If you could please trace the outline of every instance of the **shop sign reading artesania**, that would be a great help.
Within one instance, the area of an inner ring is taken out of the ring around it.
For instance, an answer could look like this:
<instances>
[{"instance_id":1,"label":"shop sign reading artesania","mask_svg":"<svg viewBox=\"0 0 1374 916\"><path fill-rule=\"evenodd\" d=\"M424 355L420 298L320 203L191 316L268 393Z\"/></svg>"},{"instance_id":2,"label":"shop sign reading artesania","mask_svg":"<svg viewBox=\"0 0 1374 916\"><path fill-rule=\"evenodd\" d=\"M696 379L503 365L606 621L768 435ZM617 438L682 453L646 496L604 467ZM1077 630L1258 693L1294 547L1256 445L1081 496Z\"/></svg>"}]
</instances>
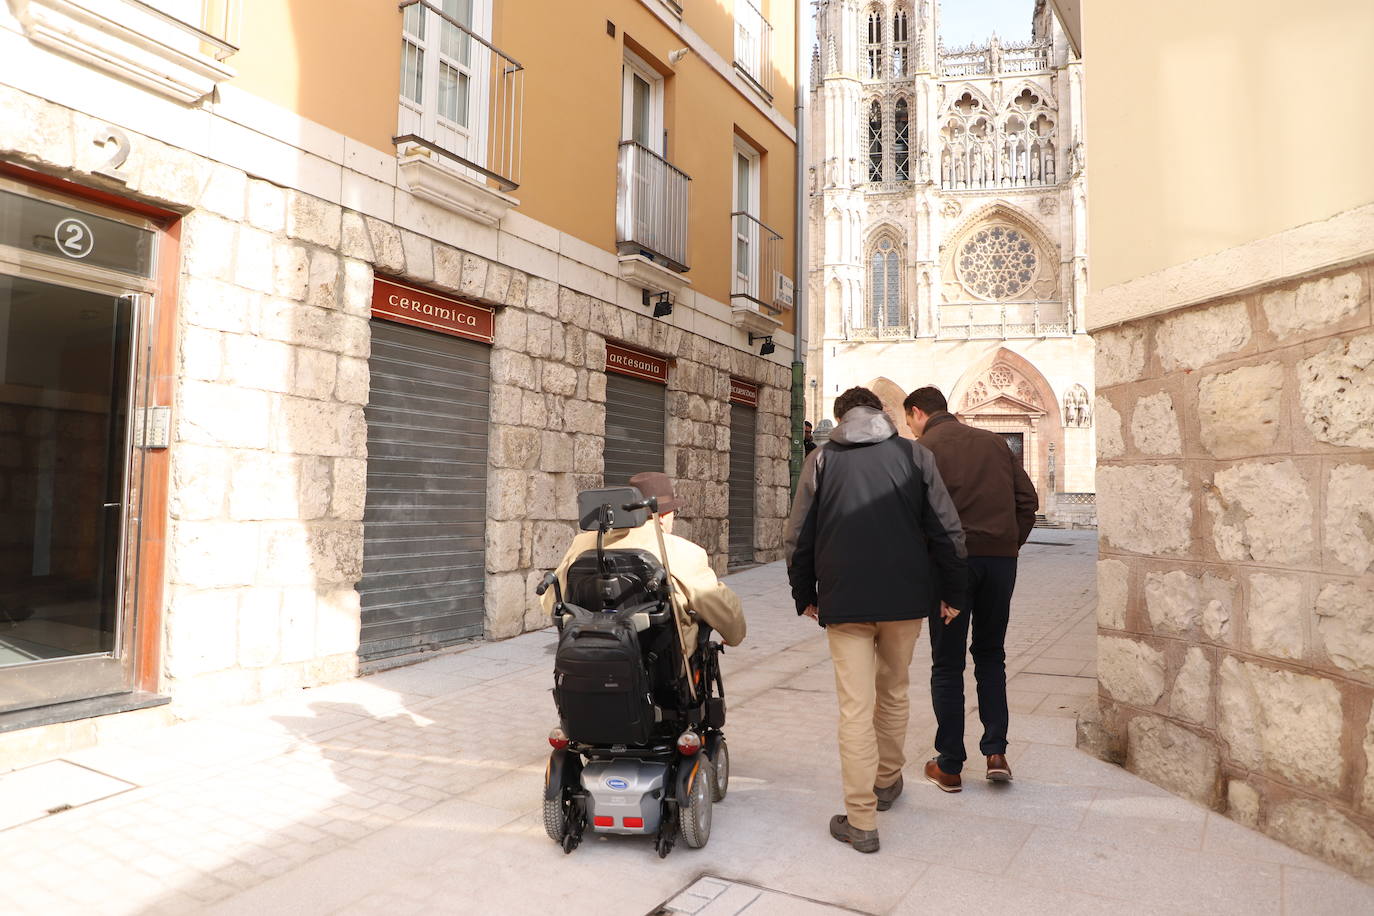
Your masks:
<instances>
[{"instance_id":1,"label":"shop sign reading artesania","mask_svg":"<svg viewBox=\"0 0 1374 916\"><path fill-rule=\"evenodd\" d=\"M616 344L606 343L606 367L607 371L665 384L668 380L668 362L664 358Z\"/></svg>"},{"instance_id":2,"label":"shop sign reading artesania","mask_svg":"<svg viewBox=\"0 0 1374 916\"><path fill-rule=\"evenodd\" d=\"M731 376L730 382L730 403L751 407L757 407L758 399L758 384Z\"/></svg>"},{"instance_id":3,"label":"shop sign reading artesania","mask_svg":"<svg viewBox=\"0 0 1374 916\"><path fill-rule=\"evenodd\" d=\"M385 319L451 335L491 343L494 335L494 309L440 295L426 290L378 277L374 279L372 310L373 317Z\"/></svg>"}]
</instances>

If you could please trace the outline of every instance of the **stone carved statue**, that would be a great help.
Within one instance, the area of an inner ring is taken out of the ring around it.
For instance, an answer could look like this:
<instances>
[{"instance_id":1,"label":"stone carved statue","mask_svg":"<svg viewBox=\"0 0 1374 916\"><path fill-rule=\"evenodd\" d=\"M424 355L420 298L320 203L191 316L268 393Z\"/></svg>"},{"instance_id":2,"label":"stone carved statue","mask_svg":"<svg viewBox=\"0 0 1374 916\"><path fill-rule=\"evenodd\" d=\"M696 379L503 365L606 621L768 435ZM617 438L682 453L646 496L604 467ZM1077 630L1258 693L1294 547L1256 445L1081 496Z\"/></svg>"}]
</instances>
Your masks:
<instances>
[{"instance_id":1,"label":"stone carved statue","mask_svg":"<svg viewBox=\"0 0 1374 916\"><path fill-rule=\"evenodd\" d=\"M944 204L941 210L942 215L946 218L951 219L957 218L962 212L962 206L957 200L947 200Z\"/></svg>"}]
</instances>

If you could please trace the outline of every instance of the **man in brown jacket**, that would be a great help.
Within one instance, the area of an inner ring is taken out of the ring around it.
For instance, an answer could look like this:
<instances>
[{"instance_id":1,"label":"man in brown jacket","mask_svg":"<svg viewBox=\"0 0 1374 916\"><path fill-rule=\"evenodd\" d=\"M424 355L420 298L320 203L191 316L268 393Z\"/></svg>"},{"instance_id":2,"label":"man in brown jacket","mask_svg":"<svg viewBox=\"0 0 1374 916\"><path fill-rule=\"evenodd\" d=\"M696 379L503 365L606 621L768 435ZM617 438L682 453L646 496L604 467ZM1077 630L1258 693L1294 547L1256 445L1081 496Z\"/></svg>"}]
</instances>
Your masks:
<instances>
[{"instance_id":1,"label":"man in brown jacket","mask_svg":"<svg viewBox=\"0 0 1374 916\"><path fill-rule=\"evenodd\" d=\"M967 426L949 412L946 400L939 390L929 386L914 391L903 401L909 427L932 454L960 518L968 552L967 612L948 620L932 615L929 629L932 651L931 696L937 722L936 757L926 764L925 776L945 792L960 792L964 759L964 672L966 651L973 656L980 718L984 728L979 750L987 757L987 779L1009 781L1012 775L1005 756L1009 715L1007 706L1004 644L1020 549L1031 533L1039 501L1034 485L1004 439L995 433ZM971 627L973 643L966 648Z\"/></svg>"}]
</instances>

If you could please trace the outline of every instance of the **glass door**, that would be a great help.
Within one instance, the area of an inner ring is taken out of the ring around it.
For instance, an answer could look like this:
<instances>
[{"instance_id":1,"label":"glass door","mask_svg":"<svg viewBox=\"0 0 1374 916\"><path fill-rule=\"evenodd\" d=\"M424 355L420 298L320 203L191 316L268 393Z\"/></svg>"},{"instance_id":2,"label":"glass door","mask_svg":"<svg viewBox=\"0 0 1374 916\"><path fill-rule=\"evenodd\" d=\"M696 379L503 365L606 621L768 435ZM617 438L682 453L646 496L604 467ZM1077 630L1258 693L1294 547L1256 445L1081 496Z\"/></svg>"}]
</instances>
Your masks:
<instances>
[{"instance_id":1,"label":"glass door","mask_svg":"<svg viewBox=\"0 0 1374 916\"><path fill-rule=\"evenodd\" d=\"M0 713L126 692L134 688L134 600L141 450L134 448L134 420L144 402L137 380L147 377L140 342L150 309L155 232L102 208L68 206L66 199L5 181L0 184Z\"/></svg>"},{"instance_id":2,"label":"glass door","mask_svg":"<svg viewBox=\"0 0 1374 916\"><path fill-rule=\"evenodd\" d=\"M1016 433L1004 432L998 434L1006 441L1010 449L1017 460L1024 467L1025 462L1024 451L1024 433Z\"/></svg>"},{"instance_id":3,"label":"glass door","mask_svg":"<svg viewBox=\"0 0 1374 916\"><path fill-rule=\"evenodd\" d=\"M134 300L25 278L0 276L0 686L0 710L117 692L128 687L120 659L124 647L121 614L122 550L126 504Z\"/></svg>"}]
</instances>

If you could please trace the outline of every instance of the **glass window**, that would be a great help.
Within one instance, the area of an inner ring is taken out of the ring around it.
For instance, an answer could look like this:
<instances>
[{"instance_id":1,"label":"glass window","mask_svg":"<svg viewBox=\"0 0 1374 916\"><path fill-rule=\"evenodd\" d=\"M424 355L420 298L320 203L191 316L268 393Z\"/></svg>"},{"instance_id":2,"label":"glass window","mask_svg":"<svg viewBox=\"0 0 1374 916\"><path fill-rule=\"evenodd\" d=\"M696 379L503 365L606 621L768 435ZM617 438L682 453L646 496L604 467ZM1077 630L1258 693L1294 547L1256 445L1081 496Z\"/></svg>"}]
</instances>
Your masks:
<instances>
[{"instance_id":1,"label":"glass window","mask_svg":"<svg viewBox=\"0 0 1374 916\"><path fill-rule=\"evenodd\" d=\"M99 267L147 278L152 276L155 234L148 230L48 201L6 191L0 191L0 245L51 255L58 255L84 265Z\"/></svg>"},{"instance_id":2,"label":"glass window","mask_svg":"<svg viewBox=\"0 0 1374 916\"><path fill-rule=\"evenodd\" d=\"M868 133L869 165L868 173L870 182L881 181L883 169L882 164L882 113L878 101L874 100L870 107Z\"/></svg>"},{"instance_id":3,"label":"glass window","mask_svg":"<svg viewBox=\"0 0 1374 916\"><path fill-rule=\"evenodd\" d=\"M907 100L899 99L896 104L894 118L894 158L895 176L897 180L907 180L909 176L909 110Z\"/></svg>"},{"instance_id":4,"label":"glass window","mask_svg":"<svg viewBox=\"0 0 1374 916\"><path fill-rule=\"evenodd\" d=\"M876 245L869 259L869 297L868 326L873 327L898 327L902 322L901 299L901 271L899 253L890 238L883 238Z\"/></svg>"},{"instance_id":5,"label":"glass window","mask_svg":"<svg viewBox=\"0 0 1374 916\"><path fill-rule=\"evenodd\" d=\"M985 299L1002 300L1015 298L1029 287L1035 276L1038 260L1035 246L1022 231L1011 226L996 224L978 229L961 247L956 262L961 280L970 291Z\"/></svg>"}]
</instances>

